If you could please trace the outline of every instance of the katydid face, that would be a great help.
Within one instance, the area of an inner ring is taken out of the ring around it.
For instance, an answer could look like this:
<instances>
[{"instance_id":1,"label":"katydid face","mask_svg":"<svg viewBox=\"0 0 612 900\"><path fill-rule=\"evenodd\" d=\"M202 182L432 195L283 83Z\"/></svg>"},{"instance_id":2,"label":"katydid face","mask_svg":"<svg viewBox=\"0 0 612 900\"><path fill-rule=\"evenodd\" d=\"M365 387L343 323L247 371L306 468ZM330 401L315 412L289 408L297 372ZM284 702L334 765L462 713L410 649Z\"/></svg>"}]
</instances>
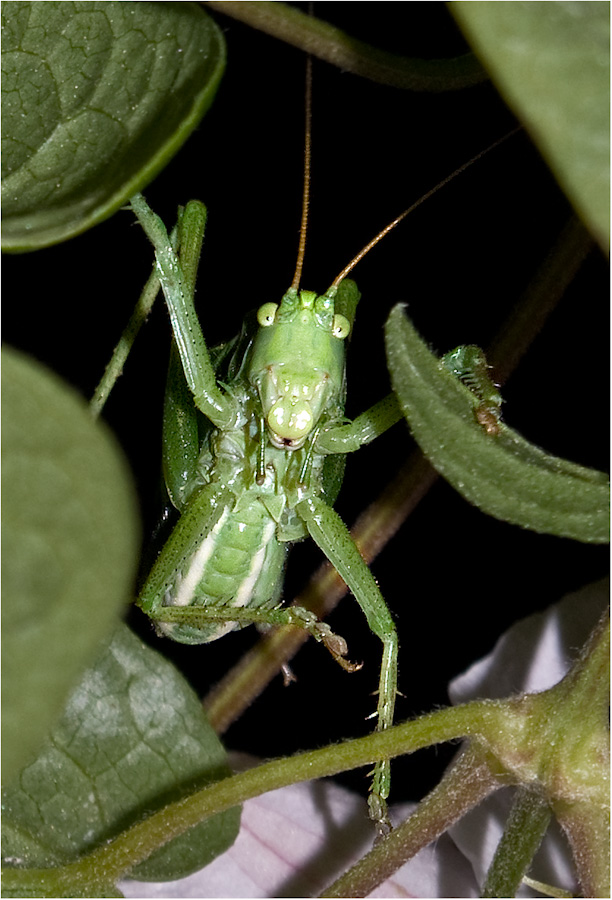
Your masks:
<instances>
[{"instance_id":1,"label":"katydid face","mask_svg":"<svg viewBox=\"0 0 612 900\"><path fill-rule=\"evenodd\" d=\"M334 315L334 300L325 295L318 297L312 292L290 290L283 298L280 306L270 303L264 304L258 312L259 329L254 343L248 375L249 381L258 391L271 443L279 449L295 450L301 448L319 422L324 411L337 406L342 391L345 363L345 339L351 327L343 315Z\"/></svg>"}]
</instances>

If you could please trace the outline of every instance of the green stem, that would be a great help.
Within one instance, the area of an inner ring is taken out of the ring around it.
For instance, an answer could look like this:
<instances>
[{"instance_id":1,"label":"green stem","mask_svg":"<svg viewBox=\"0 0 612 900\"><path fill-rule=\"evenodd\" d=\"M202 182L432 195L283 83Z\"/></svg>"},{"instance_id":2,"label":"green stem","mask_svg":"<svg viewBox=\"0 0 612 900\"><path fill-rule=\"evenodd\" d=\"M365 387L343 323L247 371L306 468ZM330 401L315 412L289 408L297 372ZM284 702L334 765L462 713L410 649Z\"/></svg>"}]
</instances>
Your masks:
<instances>
[{"instance_id":1,"label":"green stem","mask_svg":"<svg viewBox=\"0 0 612 900\"><path fill-rule=\"evenodd\" d=\"M107 883L114 883L156 850L205 819L263 793L300 782L331 775L370 764L378 760L412 752L432 744L468 736L495 735L506 729L514 714L508 707L496 701L479 701L461 706L448 708L370 736L322 749L267 763L219 782L164 808L76 862L54 869L6 869L3 878L5 890L15 892L26 888L30 891L44 887L46 896L74 896L75 885ZM68 884L73 894L62 893Z\"/></svg>"},{"instance_id":2,"label":"green stem","mask_svg":"<svg viewBox=\"0 0 612 900\"><path fill-rule=\"evenodd\" d=\"M553 811L568 838L577 868L580 885L585 897L608 897L610 893L609 717L610 671L610 626L607 612L601 619L575 665L561 682L540 698L545 708L538 713L551 721L549 743L554 749L542 774L547 779L552 799Z\"/></svg>"},{"instance_id":3,"label":"green stem","mask_svg":"<svg viewBox=\"0 0 612 900\"><path fill-rule=\"evenodd\" d=\"M90 410L96 419L102 410L115 384L122 373L126 361L135 340L141 328L146 321L160 288L160 283L155 266L141 293L135 308L124 330L101 379L95 390L90 403Z\"/></svg>"},{"instance_id":4,"label":"green stem","mask_svg":"<svg viewBox=\"0 0 612 900\"><path fill-rule=\"evenodd\" d=\"M455 822L483 800L501 785L491 773L488 764L480 750L476 746L467 748L457 761L447 772L442 780L419 805L413 814L324 892L320 897L365 897L422 849L442 834Z\"/></svg>"},{"instance_id":5,"label":"green stem","mask_svg":"<svg viewBox=\"0 0 612 900\"><path fill-rule=\"evenodd\" d=\"M123 332L101 379L95 390L90 403L90 409L94 418L98 417L108 399L109 395L123 371L123 368L138 334L145 323L150 313L161 286L157 270L157 264L154 262L152 271L141 293L131 316ZM170 241L173 249L177 250L179 242L179 233L183 212L179 206L178 221L170 235ZM195 283L195 270L190 276Z\"/></svg>"},{"instance_id":6,"label":"green stem","mask_svg":"<svg viewBox=\"0 0 612 900\"><path fill-rule=\"evenodd\" d=\"M558 900L570 900L574 897L573 893L526 876L522 879L524 885L533 889L546 896L554 898L558 898Z\"/></svg>"},{"instance_id":7,"label":"green stem","mask_svg":"<svg viewBox=\"0 0 612 900\"><path fill-rule=\"evenodd\" d=\"M505 827L504 833L497 848L486 879L482 897L511 897L515 896L523 877L527 872L535 854L543 839L551 819L551 809L544 798L530 787L520 787Z\"/></svg>"},{"instance_id":8,"label":"green stem","mask_svg":"<svg viewBox=\"0 0 612 900\"><path fill-rule=\"evenodd\" d=\"M383 51L351 37L329 24L282 2L206 2L206 6L236 19L345 70L377 82L400 88L421 91L440 91L462 89L482 82L488 77L472 52L453 59L430 60L412 59Z\"/></svg>"}]
</instances>

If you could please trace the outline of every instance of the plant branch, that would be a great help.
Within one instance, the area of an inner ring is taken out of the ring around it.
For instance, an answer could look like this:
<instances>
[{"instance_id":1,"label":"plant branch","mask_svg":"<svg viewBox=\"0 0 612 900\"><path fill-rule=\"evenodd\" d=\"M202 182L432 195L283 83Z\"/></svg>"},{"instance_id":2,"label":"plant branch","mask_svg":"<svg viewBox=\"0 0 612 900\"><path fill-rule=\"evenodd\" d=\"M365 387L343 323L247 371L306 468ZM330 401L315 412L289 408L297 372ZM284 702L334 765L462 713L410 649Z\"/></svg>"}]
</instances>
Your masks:
<instances>
[{"instance_id":1,"label":"plant branch","mask_svg":"<svg viewBox=\"0 0 612 900\"><path fill-rule=\"evenodd\" d=\"M488 76L472 52L452 59L427 60L409 58L384 51L349 36L333 26L284 3L278 2L205 2L208 7L245 23L342 69L377 82L400 88L421 91L441 91L462 89L485 81Z\"/></svg>"},{"instance_id":2,"label":"plant branch","mask_svg":"<svg viewBox=\"0 0 612 900\"><path fill-rule=\"evenodd\" d=\"M45 889L47 896L75 896L75 885L114 883L159 848L205 819L263 793L295 783L332 775L369 764L378 760L416 751L435 743L458 739L467 735L478 737L488 735L490 739L512 727L517 718L509 705L495 701L477 701L458 707L450 707L370 736L267 763L211 785L192 795L170 804L81 859L60 868L42 869L5 868L3 880L5 891ZM68 885L73 893L65 894Z\"/></svg>"},{"instance_id":3,"label":"plant branch","mask_svg":"<svg viewBox=\"0 0 612 900\"><path fill-rule=\"evenodd\" d=\"M610 660L610 626L607 612L601 619L575 665L561 682L541 697L544 709L551 721L550 745L552 749L544 775L547 779L553 810L568 838L577 868L583 896L602 897L610 895L609 722Z\"/></svg>"},{"instance_id":4,"label":"plant branch","mask_svg":"<svg viewBox=\"0 0 612 900\"><path fill-rule=\"evenodd\" d=\"M322 893L320 897L365 897L422 849L446 831L449 827L493 792L500 787L499 781L492 775L481 751L475 746L468 746L436 787L423 799L414 813L347 872Z\"/></svg>"},{"instance_id":5,"label":"plant branch","mask_svg":"<svg viewBox=\"0 0 612 900\"><path fill-rule=\"evenodd\" d=\"M501 839L488 872L482 895L485 898L515 896L523 877L528 870L550 823L552 813L549 805L541 795L529 787L521 787L518 791Z\"/></svg>"}]
</instances>

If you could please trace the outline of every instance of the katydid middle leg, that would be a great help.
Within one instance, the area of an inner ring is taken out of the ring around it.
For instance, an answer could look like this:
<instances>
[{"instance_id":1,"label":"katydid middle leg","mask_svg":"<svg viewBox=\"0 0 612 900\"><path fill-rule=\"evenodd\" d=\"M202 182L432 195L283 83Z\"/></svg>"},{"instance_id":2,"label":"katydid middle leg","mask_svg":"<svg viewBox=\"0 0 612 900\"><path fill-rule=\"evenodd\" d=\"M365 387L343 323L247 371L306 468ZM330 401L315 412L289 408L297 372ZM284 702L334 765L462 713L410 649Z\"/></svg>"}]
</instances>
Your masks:
<instances>
[{"instance_id":1,"label":"katydid middle leg","mask_svg":"<svg viewBox=\"0 0 612 900\"><path fill-rule=\"evenodd\" d=\"M392 726L397 688L397 672L398 640L395 626L385 602L372 574L343 522L335 511L319 498L303 500L295 509L304 521L310 534L346 583L364 612L371 630L379 637L383 644L383 654L380 672L377 711L377 730L381 731ZM386 804L390 788L390 760L376 761L368 803L371 817L376 824L381 837L390 830Z\"/></svg>"}]
</instances>

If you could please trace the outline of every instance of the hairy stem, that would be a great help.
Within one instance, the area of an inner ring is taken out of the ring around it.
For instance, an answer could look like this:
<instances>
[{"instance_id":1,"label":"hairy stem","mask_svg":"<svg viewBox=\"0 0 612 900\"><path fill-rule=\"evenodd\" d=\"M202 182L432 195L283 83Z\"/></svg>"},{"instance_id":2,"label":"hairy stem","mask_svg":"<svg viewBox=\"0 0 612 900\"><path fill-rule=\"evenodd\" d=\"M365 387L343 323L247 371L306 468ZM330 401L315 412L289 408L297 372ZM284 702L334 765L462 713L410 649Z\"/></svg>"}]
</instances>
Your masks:
<instances>
[{"instance_id":1,"label":"hairy stem","mask_svg":"<svg viewBox=\"0 0 612 900\"><path fill-rule=\"evenodd\" d=\"M207 6L288 43L340 68L377 82L400 88L421 91L438 91L455 90L475 85L487 79L486 73L472 53L451 59L430 60L412 59L384 51L349 36L333 26L280 2L206 2Z\"/></svg>"},{"instance_id":2,"label":"hairy stem","mask_svg":"<svg viewBox=\"0 0 612 900\"><path fill-rule=\"evenodd\" d=\"M321 897L365 897L422 849L442 834L454 823L488 796L500 786L477 747L468 747L453 766L449 769L442 780L419 805L414 813L354 866L322 893Z\"/></svg>"},{"instance_id":3,"label":"hairy stem","mask_svg":"<svg viewBox=\"0 0 612 900\"><path fill-rule=\"evenodd\" d=\"M219 782L169 805L76 862L56 869L6 869L3 878L5 891L27 890L31 892L44 886L45 896L75 896L75 885L114 883L156 850L210 816L235 806L253 797L291 784L331 775L405 753L409 753L438 742L458 739L466 735L493 737L513 724L514 714L511 709L496 701L479 701L462 706L445 709L367 737L326 748L267 763ZM65 894L68 884L72 893Z\"/></svg>"},{"instance_id":4,"label":"hairy stem","mask_svg":"<svg viewBox=\"0 0 612 900\"><path fill-rule=\"evenodd\" d=\"M482 897L511 897L515 895L547 830L551 817L551 810L549 805L541 795L528 787L521 787L518 791L501 840L497 848L483 888Z\"/></svg>"}]
</instances>

